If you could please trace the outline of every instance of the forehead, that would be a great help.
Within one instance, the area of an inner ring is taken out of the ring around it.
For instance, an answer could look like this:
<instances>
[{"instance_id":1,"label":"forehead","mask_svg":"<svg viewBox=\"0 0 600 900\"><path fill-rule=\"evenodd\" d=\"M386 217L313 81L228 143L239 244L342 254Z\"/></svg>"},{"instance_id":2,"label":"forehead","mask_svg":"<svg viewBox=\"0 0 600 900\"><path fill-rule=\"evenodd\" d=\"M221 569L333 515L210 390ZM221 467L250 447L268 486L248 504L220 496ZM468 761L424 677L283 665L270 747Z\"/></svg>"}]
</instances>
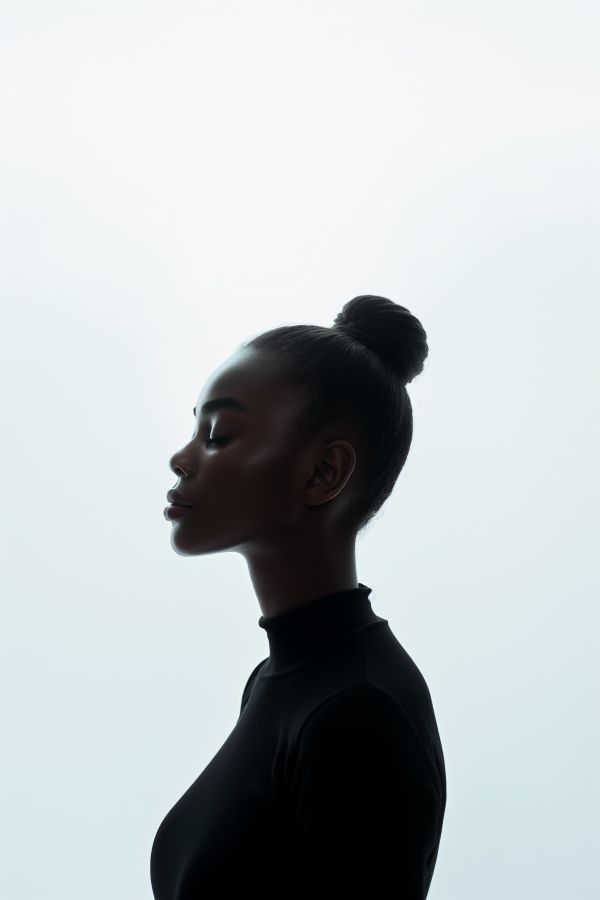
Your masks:
<instances>
[{"instance_id":1,"label":"forehead","mask_svg":"<svg viewBox=\"0 0 600 900\"><path fill-rule=\"evenodd\" d=\"M197 399L195 412L199 414L201 406L207 401L224 397L231 397L241 401L247 406L247 412L239 415L257 418L283 414L287 411L296 413L301 399L301 394L297 387L285 384L282 378L281 364L271 356L251 349L244 349L236 352L213 371L205 383Z\"/></svg>"}]
</instances>

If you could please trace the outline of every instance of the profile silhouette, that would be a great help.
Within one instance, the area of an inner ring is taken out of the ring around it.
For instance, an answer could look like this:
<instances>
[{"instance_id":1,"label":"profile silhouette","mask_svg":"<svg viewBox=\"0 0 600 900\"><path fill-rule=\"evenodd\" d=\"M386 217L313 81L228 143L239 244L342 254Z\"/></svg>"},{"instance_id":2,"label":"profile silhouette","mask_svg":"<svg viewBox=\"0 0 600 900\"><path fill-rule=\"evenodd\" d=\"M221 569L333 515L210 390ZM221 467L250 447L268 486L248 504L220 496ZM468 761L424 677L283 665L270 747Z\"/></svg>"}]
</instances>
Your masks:
<instances>
[{"instance_id":1,"label":"profile silhouette","mask_svg":"<svg viewBox=\"0 0 600 900\"><path fill-rule=\"evenodd\" d=\"M446 803L445 761L430 693L421 671L368 598L373 589L357 580L355 544L390 494L406 460L412 438L412 409L406 386L422 370L428 349L423 325L405 308L384 297L363 294L346 303L331 328L309 325L282 326L252 338L210 375L195 403L193 437L171 457L170 466L180 481L168 492L172 548L183 557L230 551L244 555L261 612L258 624L266 633L269 655L253 668L242 691L239 720L217 753L166 815L155 836L151 854L151 879L155 900L183 900L254 893L263 897L401 897L405 900L426 898L436 863Z\"/></svg>"}]
</instances>

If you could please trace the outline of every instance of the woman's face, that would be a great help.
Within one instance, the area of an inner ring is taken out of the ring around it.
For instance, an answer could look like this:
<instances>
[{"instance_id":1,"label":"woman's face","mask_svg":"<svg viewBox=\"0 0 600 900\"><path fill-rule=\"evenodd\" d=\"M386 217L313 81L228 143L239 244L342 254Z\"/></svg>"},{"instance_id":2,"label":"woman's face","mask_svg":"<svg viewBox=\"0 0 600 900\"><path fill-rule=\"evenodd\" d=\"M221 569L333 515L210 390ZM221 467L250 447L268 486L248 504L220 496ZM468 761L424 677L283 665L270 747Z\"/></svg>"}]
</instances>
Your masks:
<instances>
[{"instance_id":1,"label":"woman's face","mask_svg":"<svg viewBox=\"0 0 600 900\"><path fill-rule=\"evenodd\" d=\"M249 348L238 351L211 375L196 401L192 438L170 459L170 467L179 479L173 487L191 507L170 521L172 547L181 555L195 555L231 550L251 550L256 553L271 551L293 533L306 513L305 492L309 462L297 444L293 431L303 401L299 389L284 385L274 357ZM229 405L219 406L216 401L230 397Z\"/></svg>"}]
</instances>

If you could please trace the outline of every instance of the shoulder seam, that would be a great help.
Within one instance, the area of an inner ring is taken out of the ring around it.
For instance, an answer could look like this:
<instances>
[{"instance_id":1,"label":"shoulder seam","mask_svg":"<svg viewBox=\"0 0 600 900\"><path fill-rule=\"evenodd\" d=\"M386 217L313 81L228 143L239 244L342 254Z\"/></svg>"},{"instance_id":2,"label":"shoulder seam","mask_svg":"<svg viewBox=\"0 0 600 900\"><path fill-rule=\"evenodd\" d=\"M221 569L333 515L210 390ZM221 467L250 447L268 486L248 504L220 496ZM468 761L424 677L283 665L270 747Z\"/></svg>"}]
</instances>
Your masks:
<instances>
[{"instance_id":1,"label":"shoulder seam","mask_svg":"<svg viewBox=\"0 0 600 900\"><path fill-rule=\"evenodd\" d=\"M308 722L311 721L315 714L331 701L351 691L364 688L370 688L382 696L387 697L390 701L402 714L406 718L406 714L402 707L398 704L394 698L381 688L369 682L365 679L360 683L351 685L338 691L320 702L307 716L304 720L296 736L294 743L294 749L297 748Z\"/></svg>"}]
</instances>

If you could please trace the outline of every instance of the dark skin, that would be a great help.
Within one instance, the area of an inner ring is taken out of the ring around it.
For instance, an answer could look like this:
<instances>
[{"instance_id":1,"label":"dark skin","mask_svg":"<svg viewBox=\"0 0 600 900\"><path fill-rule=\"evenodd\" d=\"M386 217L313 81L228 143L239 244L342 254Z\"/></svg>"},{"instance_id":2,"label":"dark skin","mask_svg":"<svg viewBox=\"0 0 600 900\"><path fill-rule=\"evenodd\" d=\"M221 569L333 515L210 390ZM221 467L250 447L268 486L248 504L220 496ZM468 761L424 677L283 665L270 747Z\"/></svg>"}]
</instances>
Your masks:
<instances>
[{"instance_id":1,"label":"dark skin","mask_svg":"<svg viewBox=\"0 0 600 900\"><path fill-rule=\"evenodd\" d=\"M262 614L269 618L304 604L328 593L358 587L355 557L356 532L343 525L341 517L360 488L357 465L357 438L349 424L332 423L312 442L300 447L292 432L296 418L304 402L299 388L284 384L278 357L252 348L240 349L213 372L197 398L195 428L191 440L170 458L170 467L180 480L174 486L194 508L171 522L171 545L178 554L186 556L231 551L244 555ZM247 412L225 408L203 415L200 408L208 399L234 397L247 405ZM228 437L223 443L207 444L207 438Z\"/></svg>"}]
</instances>

